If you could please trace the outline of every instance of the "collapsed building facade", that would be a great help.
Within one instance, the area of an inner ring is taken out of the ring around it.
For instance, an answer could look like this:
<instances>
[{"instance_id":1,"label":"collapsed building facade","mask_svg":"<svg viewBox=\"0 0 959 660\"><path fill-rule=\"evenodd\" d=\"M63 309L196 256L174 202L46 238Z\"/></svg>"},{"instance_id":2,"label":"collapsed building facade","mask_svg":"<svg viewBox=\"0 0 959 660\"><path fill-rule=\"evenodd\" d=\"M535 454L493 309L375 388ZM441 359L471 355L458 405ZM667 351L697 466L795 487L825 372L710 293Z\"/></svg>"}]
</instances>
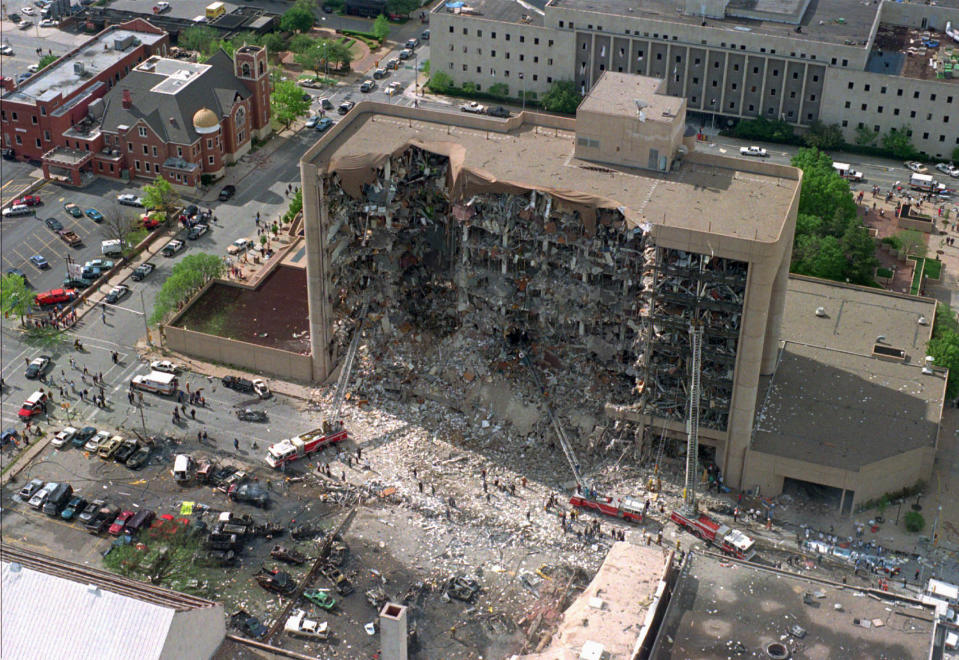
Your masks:
<instances>
[{"instance_id":1,"label":"collapsed building facade","mask_svg":"<svg viewBox=\"0 0 959 660\"><path fill-rule=\"evenodd\" d=\"M691 323L704 327L700 436L732 485L739 486L754 415L760 374L771 372L775 363L799 190L799 171L785 166L694 153L685 124L685 100L665 95L661 80L607 73L580 106L575 120L531 114L500 120L368 103L361 104L301 159L314 379L327 379L360 322L385 353L391 340L411 332L430 337L435 350L465 350L463 344L448 344L448 337L466 334L481 351L479 376L513 372L524 355L549 373L542 392L562 411L598 398L598 415L632 424L639 439L655 434L683 435L689 377ZM455 389L472 374L447 377L445 387Z\"/></svg>"}]
</instances>

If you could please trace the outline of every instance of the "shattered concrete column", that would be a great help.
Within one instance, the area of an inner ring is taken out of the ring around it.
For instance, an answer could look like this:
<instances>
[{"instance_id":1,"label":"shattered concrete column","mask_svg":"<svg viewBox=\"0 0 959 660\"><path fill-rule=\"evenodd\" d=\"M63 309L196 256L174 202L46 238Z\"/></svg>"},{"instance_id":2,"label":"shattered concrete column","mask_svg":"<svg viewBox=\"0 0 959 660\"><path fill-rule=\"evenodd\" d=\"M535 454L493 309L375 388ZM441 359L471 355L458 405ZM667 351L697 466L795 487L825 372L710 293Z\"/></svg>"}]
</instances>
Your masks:
<instances>
[{"instance_id":1,"label":"shattered concrete column","mask_svg":"<svg viewBox=\"0 0 959 660\"><path fill-rule=\"evenodd\" d=\"M406 606L391 603L387 603L380 612L380 629L382 660L407 660L408 655L407 646L407 620L408 610Z\"/></svg>"},{"instance_id":2,"label":"shattered concrete column","mask_svg":"<svg viewBox=\"0 0 959 660\"><path fill-rule=\"evenodd\" d=\"M328 223L326 207L323 203L322 184L318 167L312 164L301 162L301 179L303 183L303 224L306 243L307 267L307 285L309 301L309 322L314 381L324 381L330 372L331 358L329 353L331 313L326 278L326 247L324 237L325 233L324 229Z\"/></svg>"}]
</instances>

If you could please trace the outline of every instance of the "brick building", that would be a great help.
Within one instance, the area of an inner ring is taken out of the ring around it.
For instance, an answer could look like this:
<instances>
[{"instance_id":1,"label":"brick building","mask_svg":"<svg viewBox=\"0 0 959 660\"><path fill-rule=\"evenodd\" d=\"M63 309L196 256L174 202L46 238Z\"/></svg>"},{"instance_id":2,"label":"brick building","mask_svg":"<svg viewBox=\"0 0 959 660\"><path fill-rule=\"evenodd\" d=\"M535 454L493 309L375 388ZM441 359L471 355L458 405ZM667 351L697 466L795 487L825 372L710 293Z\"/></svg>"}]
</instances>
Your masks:
<instances>
[{"instance_id":1,"label":"brick building","mask_svg":"<svg viewBox=\"0 0 959 660\"><path fill-rule=\"evenodd\" d=\"M249 45L238 49L232 59L222 50L202 64L167 58L168 35L140 18L105 30L22 85L7 91L1 98L3 145L12 149L19 160L40 160L45 178L70 185L82 186L98 175L126 179L161 175L175 185L197 187L205 174L217 179L227 165L249 151L252 138L265 138L270 132L269 86L266 49Z\"/></svg>"}]
</instances>

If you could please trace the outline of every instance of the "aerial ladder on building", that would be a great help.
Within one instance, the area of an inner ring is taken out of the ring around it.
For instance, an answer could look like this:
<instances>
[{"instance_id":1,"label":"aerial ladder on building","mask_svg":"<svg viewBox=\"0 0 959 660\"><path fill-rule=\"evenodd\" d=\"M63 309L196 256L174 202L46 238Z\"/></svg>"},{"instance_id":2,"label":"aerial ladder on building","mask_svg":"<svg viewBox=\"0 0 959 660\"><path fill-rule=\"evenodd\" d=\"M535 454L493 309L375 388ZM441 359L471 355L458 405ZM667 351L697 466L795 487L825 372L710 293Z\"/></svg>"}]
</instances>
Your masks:
<instances>
[{"instance_id":1,"label":"aerial ladder on building","mask_svg":"<svg viewBox=\"0 0 959 660\"><path fill-rule=\"evenodd\" d=\"M605 496L598 493L588 481L582 476L580 463L566 434L548 399L548 394L533 363L525 352L520 352L519 359L528 369L543 398L547 416L559 440L561 447L570 467L577 486L576 491L570 498L570 504L578 508L590 509L609 516L637 522L642 522L645 511L645 503L628 497Z\"/></svg>"},{"instance_id":2,"label":"aerial ladder on building","mask_svg":"<svg viewBox=\"0 0 959 660\"><path fill-rule=\"evenodd\" d=\"M321 427L306 432L292 438L282 440L268 447L266 459L267 464L273 468L281 468L287 463L298 460L328 446L334 445L347 439L348 434L339 415L345 397L368 309L369 304L367 300L363 305L353 337L343 360L338 379L332 407L332 415L322 422Z\"/></svg>"}]
</instances>

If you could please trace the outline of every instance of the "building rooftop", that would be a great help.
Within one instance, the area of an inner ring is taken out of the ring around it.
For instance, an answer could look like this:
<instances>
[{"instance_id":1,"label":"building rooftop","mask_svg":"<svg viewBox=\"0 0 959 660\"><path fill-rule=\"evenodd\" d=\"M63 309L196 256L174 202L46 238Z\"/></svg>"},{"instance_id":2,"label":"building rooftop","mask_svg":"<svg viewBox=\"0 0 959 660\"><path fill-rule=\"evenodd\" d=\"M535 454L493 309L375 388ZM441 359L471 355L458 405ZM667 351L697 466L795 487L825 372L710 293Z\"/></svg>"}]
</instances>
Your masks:
<instances>
[{"instance_id":1,"label":"building rooftop","mask_svg":"<svg viewBox=\"0 0 959 660\"><path fill-rule=\"evenodd\" d=\"M540 652L529 655L519 656L519 660L556 660L560 658L579 658L584 645L591 641L601 643L609 658L627 658L631 656L650 608L656 597L657 589L667 567L661 547L629 544L625 542L616 542L612 546L602 565L588 586L563 613L562 621L547 647Z\"/></svg>"},{"instance_id":2,"label":"building rooftop","mask_svg":"<svg viewBox=\"0 0 959 660\"><path fill-rule=\"evenodd\" d=\"M932 609L882 593L876 593L751 565L731 559L690 552L684 562L650 657L696 658L702 660L742 657L768 658L767 646L777 643L787 645L793 658L887 658L923 660L929 657L934 624ZM788 633L793 626L801 627L806 634L799 639Z\"/></svg>"},{"instance_id":3,"label":"building rooftop","mask_svg":"<svg viewBox=\"0 0 959 660\"><path fill-rule=\"evenodd\" d=\"M751 449L761 452L851 470L919 447L935 447L945 394L945 380L941 374L923 374L924 346L930 335L931 325L918 325L920 315L933 320L936 302L875 290L792 276L787 291L781 337L785 342L773 375L762 380ZM905 350L905 361L878 358L872 352L878 335L886 336L881 345ZM826 316L815 315L818 308L823 306Z\"/></svg>"},{"instance_id":4,"label":"building rooftop","mask_svg":"<svg viewBox=\"0 0 959 660\"><path fill-rule=\"evenodd\" d=\"M678 170L665 175L651 171L597 164L574 157L575 135L572 122L565 122L571 129L554 128L556 120L526 112L513 128L503 131L508 122L441 111L418 110L365 101L352 110L349 115L304 156L304 160L329 168L378 156L387 156L413 144L442 154L455 150L456 159L479 180L513 183L523 188L557 192L607 200L607 206L619 207L633 225L657 225L698 231L750 241L775 242L781 235L787 217L772 211L788 207L799 185L799 180L760 173L769 165L733 158L713 158L707 163L695 163L693 153ZM781 168L786 175L793 170Z\"/></svg>"},{"instance_id":5,"label":"building rooftop","mask_svg":"<svg viewBox=\"0 0 959 660\"><path fill-rule=\"evenodd\" d=\"M605 71L581 103L578 110L604 114L636 116L641 110L646 120L673 122L682 109L685 102L683 98L666 95L663 79L609 71Z\"/></svg>"},{"instance_id":6,"label":"building rooftop","mask_svg":"<svg viewBox=\"0 0 959 660\"><path fill-rule=\"evenodd\" d=\"M854 45L862 45L868 40L871 28L881 4L854 0L831 0L827 2L805 2L801 0L734 0L728 3L725 19L706 18L706 27L713 29L729 29L731 39L737 34L749 34L770 35L795 39L797 51L803 40ZM611 16L625 16L699 26L703 20L700 15L687 15L683 13L686 4L685 0L645 0L641 3L634 0L552 0L546 8L554 7L595 13ZM607 21L606 30L617 32L613 21ZM801 26L801 34L794 31L797 25ZM755 15L762 18L748 18Z\"/></svg>"},{"instance_id":7,"label":"building rooftop","mask_svg":"<svg viewBox=\"0 0 959 660\"><path fill-rule=\"evenodd\" d=\"M880 24L866 66L867 71L889 75L959 84L959 48L953 40L943 32L931 29L919 30L911 27Z\"/></svg>"},{"instance_id":8,"label":"building rooftop","mask_svg":"<svg viewBox=\"0 0 959 660\"><path fill-rule=\"evenodd\" d=\"M447 13L496 21L544 26L543 2L528 2L521 0L455 0L438 4L432 13Z\"/></svg>"},{"instance_id":9,"label":"building rooftop","mask_svg":"<svg viewBox=\"0 0 959 660\"><path fill-rule=\"evenodd\" d=\"M127 55L130 50L141 44L153 45L165 38L165 33L157 34L114 27L106 30L84 44L73 54L63 57L24 82L20 87L3 95L4 99L23 102L51 101L58 96L68 97L79 89L93 77L114 65ZM75 65L83 65L79 71Z\"/></svg>"}]
</instances>

